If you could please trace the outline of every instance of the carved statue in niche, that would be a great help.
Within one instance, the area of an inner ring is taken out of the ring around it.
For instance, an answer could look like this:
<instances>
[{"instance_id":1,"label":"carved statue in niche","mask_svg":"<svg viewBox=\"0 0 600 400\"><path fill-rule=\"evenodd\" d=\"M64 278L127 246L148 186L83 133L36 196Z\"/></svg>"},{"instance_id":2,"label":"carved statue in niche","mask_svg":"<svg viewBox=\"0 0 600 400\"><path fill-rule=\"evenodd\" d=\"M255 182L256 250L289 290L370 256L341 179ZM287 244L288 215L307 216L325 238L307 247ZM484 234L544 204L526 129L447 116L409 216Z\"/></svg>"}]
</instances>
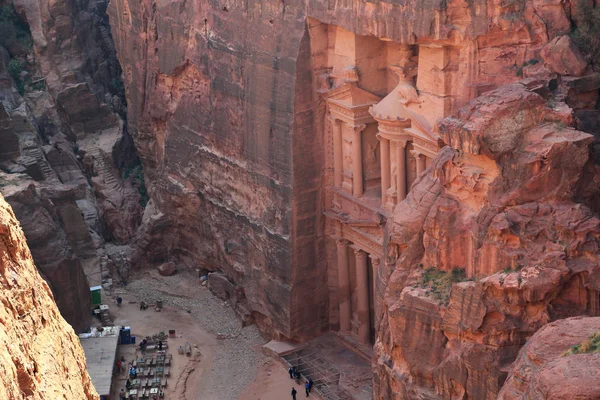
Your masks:
<instances>
[{"instance_id":1,"label":"carved statue in niche","mask_svg":"<svg viewBox=\"0 0 600 400\"><path fill-rule=\"evenodd\" d=\"M367 141L367 147L365 153L364 166L365 164L365 170L369 170L370 173L370 169L378 170L380 161L377 156L379 147L379 141L375 140L376 141Z\"/></svg>"}]
</instances>

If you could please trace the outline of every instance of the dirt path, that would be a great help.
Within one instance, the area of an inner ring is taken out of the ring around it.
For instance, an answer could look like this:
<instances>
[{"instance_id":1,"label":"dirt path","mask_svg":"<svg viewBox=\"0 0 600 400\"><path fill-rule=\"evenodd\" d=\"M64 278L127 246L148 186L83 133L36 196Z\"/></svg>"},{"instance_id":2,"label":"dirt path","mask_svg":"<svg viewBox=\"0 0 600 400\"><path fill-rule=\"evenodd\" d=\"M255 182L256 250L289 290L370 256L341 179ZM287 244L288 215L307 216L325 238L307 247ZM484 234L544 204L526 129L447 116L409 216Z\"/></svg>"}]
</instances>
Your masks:
<instances>
[{"instance_id":1,"label":"dirt path","mask_svg":"<svg viewBox=\"0 0 600 400\"><path fill-rule=\"evenodd\" d=\"M230 307L215 297L190 274L184 273L171 277L162 277L153 271L141 273L134 277L126 288L114 290L112 297L122 296L123 306L118 308L111 297L105 294L105 303L110 304L112 317L116 325L130 326L137 343L145 336L175 329L177 338L168 340L169 352L173 354L171 373L165 392L165 400L280 400L291 399L292 382L282 364L263 355L260 347L265 343L255 326L242 328ZM139 304L141 300L151 303L160 298L165 303L162 313L153 310L139 311ZM132 344L119 346L118 357L124 356L128 362L140 355ZM124 386L126 378L124 374L113 380L113 395L117 400L119 389ZM184 346L187 341L194 347L192 356L178 355L177 346ZM303 388L296 384L299 399L304 397Z\"/></svg>"}]
</instances>

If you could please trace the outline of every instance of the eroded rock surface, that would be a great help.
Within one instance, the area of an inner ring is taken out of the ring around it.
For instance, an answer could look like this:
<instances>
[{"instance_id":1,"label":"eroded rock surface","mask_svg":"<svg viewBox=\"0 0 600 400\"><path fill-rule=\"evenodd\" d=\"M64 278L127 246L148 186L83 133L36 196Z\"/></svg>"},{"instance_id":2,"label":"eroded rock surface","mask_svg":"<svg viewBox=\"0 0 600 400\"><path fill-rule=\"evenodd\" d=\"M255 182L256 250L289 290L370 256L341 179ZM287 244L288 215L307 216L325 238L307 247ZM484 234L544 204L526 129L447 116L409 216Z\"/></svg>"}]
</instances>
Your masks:
<instances>
[{"instance_id":1,"label":"eroded rock surface","mask_svg":"<svg viewBox=\"0 0 600 400\"><path fill-rule=\"evenodd\" d=\"M554 322L545 326L533 335L521 350L498 397L499 400L520 399L551 399L562 400L573 399L590 400L600 398L600 353L593 349L584 350L577 354L567 354L573 346L578 346L583 344L595 335L600 335L600 318L589 318L575 317Z\"/></svg>"},{"instance_id":2,"label":"eroded rock surface","mask_svg":"<svg viewBox=\"0 0 600 400\"><path fill-rule=\"evenodd\" d=\"M0 295L0 302L4 305L0 309L0 360L2 367L0 371L0 398L8 400L61 398L70 399L95 400L99 399L87 372L85 357L78 338L71 327L62 317L54 301L51 290L38 273L34 264L24 235L9 205L0 197Z\"/></svg>"},{"instance_id":3,"label":"eroded rock surface","mask_svg":"<svg viewBox=\"0 0 600 400\"><path fill-rule=\"evenodd\" d=\"M0 188L22 224L36 264L54 292L58 305L66 319L79 331L89 327L89 299L88 280L95 285L102 283L101 269L105 275L119 268L106 269L116 263L109 262L111 252L104 247L108 241L122 246L133 238L142 216L143 173L139 167L133 177L132 173L138 160L131 140L123 123L126 113L120 66L116 58L106 12L107 1L84 3L62 1L54 2L18 1L2 2L2 33L19 30L19 40L0 39L0 138L2 142L0 153ZM85 272L92 271L95 276L87 280ZM114 273L116 282L121 277Z\"/></svg>"},{"instance_id":4,"label":"eroded rock surface","mask_svg":"<svg viewBox=\"0 0 600 400\"><path fill-rule=\"evenodd\" d=\"M389 236L388 251L398 252L400 256L396 264L380 270L379 279L386 285L376 350L378 357L376 399L433 398L461 398L494 399L498 394L509 366L528 337L548 322L573 315L600 315L597 300L600 289L597 282L598 268L600 220L588 206L577 201L576 193L584 171L593 137L569 127L572 122L571 112L562 105L547 106L546 99L528 88L537 86L533 81L505 86L474 100L455 116L444 120L439 129L441 137L449 146L441 151L428 172L416 182L404 203L398 206L388 224ZM451 272L463 267L467 275L446 288L423 279L433 269Z\"/></svg>"}]
</instances>

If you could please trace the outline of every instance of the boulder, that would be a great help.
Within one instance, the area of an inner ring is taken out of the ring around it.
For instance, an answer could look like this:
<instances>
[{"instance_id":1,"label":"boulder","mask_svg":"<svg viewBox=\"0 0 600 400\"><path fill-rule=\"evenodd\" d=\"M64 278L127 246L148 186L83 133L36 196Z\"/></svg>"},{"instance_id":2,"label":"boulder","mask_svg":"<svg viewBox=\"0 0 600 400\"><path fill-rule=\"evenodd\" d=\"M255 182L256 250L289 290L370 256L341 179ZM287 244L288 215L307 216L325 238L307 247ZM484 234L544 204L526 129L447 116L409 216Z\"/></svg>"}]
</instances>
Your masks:
<instances>
[{"instance_id":1,"label":"boulder","mask_svg":"<svg viewBox=\"0 0 600 400\"><path fill-rule=\"evenodd\" d=\"M580 51L568 35L563 35L565 36L556 37L542 48L540 54L546 64L555 72L564 75L582 76L585 71L587 66L587 62Z\"/></svg>"},{"instance_id":2,"label":"boulder","mask_svg":"<svg viewBox=\"0 0 600 400\"><path fill-rule=\"evenodd\" d=\"M176 273L177 269L175 263L173 262L162 263L158 268L158 271L161 275L166 276L170 276Z\"/></svg>"},{"instance_id":3,"label":"boulder","mask_svg":"<svg viewBox=\"0 0 600 400\"><path fill-rule=\"evenodd\" d=\"M233 284L224 274L218 273L210 273L208 276L208 286L212 293L220 299L223 300L230 300L233 305L237 303L235 292L235 288Z\"/></svg>"},{"instance_id":4,"label":"boulder","mask_svg":"<svg viewBox=\"0 0 600 400\"><path fill-rule=\"evenodd\" d=\"M600 398L600 353L592 351L588 352L582 351L576 354L567 353L571 348L586 343L591 336L600 332L600 317L590 318L576 317L557 321L545 326L532 336L521 350L498 397L499 400L534 399L542 399L547 398L555 400L570 399L590 400Z\"/></svg>"}]
</instances>

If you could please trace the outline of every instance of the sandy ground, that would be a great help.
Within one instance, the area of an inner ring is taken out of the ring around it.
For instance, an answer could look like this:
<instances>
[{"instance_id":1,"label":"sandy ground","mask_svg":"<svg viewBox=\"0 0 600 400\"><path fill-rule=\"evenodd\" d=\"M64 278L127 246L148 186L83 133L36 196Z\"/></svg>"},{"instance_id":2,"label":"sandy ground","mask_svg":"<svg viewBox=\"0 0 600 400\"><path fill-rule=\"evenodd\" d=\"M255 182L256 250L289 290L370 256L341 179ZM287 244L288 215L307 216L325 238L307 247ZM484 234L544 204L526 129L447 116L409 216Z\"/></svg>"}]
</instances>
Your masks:
<instances>
[{"instance_id":1,"label":"sandy ground","mask_svg":"<svg viewBox=\"0 0 600 400\"><path fill-rule=\"evenodd\" d=\"M169 352L173 354L171 372L165 391L165 400L280 400L291 399L291 389L294 385L298 393L298 399L305 398L304 389L290 380L286 368L278 361L262 355L261 346L266 341L257 334L256 327L242 327L232 310L199 284L191 275L183 274L172 277L162 277L153 271L139 274L133 278L127 287L114 289L112 295L105 294L104 302L110 306L115 325L130 326L137 343L145 336L175 329L177 338L168 340ZM128 363L141 355L134 345L121 345L118 349L118 358L124 356ZM151 309L139 311L139 301L153 302L153 297L162 299L165 305L161 313ZM125 386L126 374L117 374L113 380L113 398L117 399L120 388ZM189 341L193 348L193 356L180 355L177 351L179 345L183 346ZM122 308L117 308L114 300L118 295L123 298ZM216 337L220 333L227 338L221 340ZM314 393L310 398L318 398Z\"/></svg>"}]
</instances>

